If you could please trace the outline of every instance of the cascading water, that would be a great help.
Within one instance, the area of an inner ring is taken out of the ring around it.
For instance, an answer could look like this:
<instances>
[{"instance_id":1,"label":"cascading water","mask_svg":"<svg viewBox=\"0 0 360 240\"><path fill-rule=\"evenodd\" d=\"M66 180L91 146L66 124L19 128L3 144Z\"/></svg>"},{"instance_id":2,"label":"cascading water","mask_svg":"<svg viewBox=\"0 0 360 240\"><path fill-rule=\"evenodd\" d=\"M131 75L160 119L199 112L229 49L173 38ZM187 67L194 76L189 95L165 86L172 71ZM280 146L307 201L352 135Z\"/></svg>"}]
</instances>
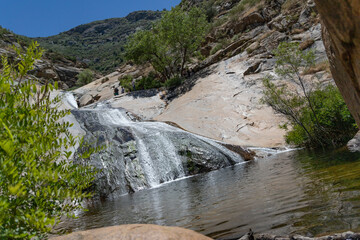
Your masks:
<instances>
[{"instance_id":1,"label":"cascading water","mask_svg":"<svg viewBox=\"0 0 360 240\"><path fill-rule=\"evenodd\" d=\"M145 188L154 187L160 184L190 175L205 172L236 164L243 161L242 157L236 153L229 150L217 142L207 138L198 136L161 122L142 122L125 110L111 108L104 104L97 104L90 108L74 109L72 113L86 134L84 139L88 142L103 145L104 149L90 157L90 164L101 170L95 183L95 187L99 197L110 197L140 190Z\"/></svg>"}]
</instances>

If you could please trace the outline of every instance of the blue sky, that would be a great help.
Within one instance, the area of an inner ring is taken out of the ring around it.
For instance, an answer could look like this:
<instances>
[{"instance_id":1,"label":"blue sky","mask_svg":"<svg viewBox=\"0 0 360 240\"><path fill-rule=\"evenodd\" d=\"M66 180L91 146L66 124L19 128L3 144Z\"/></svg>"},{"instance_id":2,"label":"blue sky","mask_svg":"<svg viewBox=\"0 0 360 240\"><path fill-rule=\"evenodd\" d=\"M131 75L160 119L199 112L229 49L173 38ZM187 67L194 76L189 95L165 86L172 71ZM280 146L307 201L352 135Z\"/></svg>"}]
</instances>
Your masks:
<instances>
[{"instance_id":1,"label":"blue sky","mask_svg":"<svg viewBox=\"0 0 360 240\"><path fill-rule=\"evenodd\" d=\"M31 37L48 36L54 35L68 30L81 24L92 22L92 21L125 16L129 13L138 10L157 10L168 9L180 3L180 0L91 0L0 0L0 25L5 28L9 29L15 33Z\"/></svg>"}]
</instances>

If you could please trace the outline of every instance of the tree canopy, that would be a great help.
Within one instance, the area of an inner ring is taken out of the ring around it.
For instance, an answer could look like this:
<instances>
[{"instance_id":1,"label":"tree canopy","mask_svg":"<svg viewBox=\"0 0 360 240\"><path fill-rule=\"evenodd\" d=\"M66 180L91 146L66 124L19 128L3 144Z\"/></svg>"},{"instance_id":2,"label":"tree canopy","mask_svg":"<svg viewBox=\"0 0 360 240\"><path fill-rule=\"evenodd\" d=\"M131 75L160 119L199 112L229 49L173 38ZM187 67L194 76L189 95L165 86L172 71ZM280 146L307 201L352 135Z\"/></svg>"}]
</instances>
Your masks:
<instances>
[{"instance_id":1,"label":"tree canopy","mask_svg":"<svg viewBox=\"0 0 360 240\"><path fill-rule=\"evenodd\" d=\"M131 60L138 64L149 62L154 68L165 80L181 75L185 69L186 65L196 53L207 32L208 24L205 14L198 8L194 8L187 12L177 6L170 11L165 13L160 21L155 24L151 30L141 31L136 32L129 40L126 49L126 56L128 60Z\"/></svg>"}]
</instances>

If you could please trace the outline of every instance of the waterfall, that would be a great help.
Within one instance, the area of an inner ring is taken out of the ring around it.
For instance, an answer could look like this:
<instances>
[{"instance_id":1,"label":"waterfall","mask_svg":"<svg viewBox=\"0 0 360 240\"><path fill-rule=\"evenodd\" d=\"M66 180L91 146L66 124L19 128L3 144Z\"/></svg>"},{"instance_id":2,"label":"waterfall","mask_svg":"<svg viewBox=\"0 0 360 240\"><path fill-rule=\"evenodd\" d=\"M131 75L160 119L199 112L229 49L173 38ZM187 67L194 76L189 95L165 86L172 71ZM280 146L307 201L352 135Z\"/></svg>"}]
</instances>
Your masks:
<instances>
[{"instance_id":1,"label":"waterfall","mask_svg":"<svg viewBox=\"0 0 360 240\"><path fill-rule=\"evenodd\" d=\"M104 149L90 157L90 164L101 170L95 182L95 186L100 197L113 197L117 195L157 186L163 183L187 176L217 169L235 164L243 161L241 156L229 150L216 141L190 133L161 122L149 122L139 121L136 117L125 110L111 108L104 104L97 104L91 108L73 109L72 113L86 133L85 140L89 142L105 145Z\"/></svg>"}]
</instances>

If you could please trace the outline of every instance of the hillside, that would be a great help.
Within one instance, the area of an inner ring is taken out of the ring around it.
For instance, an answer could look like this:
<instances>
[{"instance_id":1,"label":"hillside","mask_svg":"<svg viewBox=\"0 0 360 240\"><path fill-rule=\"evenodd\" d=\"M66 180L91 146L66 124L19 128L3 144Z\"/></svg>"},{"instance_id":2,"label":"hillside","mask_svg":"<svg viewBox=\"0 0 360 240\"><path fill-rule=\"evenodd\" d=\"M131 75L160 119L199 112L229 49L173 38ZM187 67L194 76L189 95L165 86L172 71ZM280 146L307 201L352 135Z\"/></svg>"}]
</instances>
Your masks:
<instances>
[{"instance_id":1,"label":"hillside","mask_svg":"<svg viewBox=\"0 0 360 240\"><path fill-rule=\"evenodd\" d=\"M124 66L108 76L108 80L100 79L75 91L81 106L109 99L110 104L115 107L122 107L148 120L155 120L175 123L188 131L232 144L239 144L243 146L272 147L278 147L285 146L284 135L285 131L278 126L287 122L284 117L274 112L272 108L261 103L263 87L262 80L268 73L274 77L274 81L277 85L292 84L275 74L275 60L273 52L280 42L288 40L298 42L302 50L313 50L316 58L316 65L312 71L303 75L308 83L333 84L328 62L321 36L321 26L319 22L319 16L312 1L275 0L271 1L246 0L238 1L208 1L188 0L182 2L182 7L187 8L196 5L204 7L211 23L211 28L201 48L204 58L195 60L187 66L194 71L194 75L186 79L181 87L174 89L127 93L113 98L112 87L120 85L118 80L130 74L136 81L147 75L150 70L135 66Z\"/></svg>"},{"instance_id":2,"label":"hillside","mask_svg":"<svg viewBox=\"0 0 360 240\"><path fill-rule=\"evenodd\" d=\"M129 15L123 18L115 18L92 22L78 26L70 30L54 36L40 38L36 38L42 47L56 51L65 55L73 57L88 64L91 69L104 73L108 73L113 71L124 61L123 52L127 37L137 30L150 28L153 22L161 17L161 11L138 11L129 14Z\"/></svg>"},{"instance_id":3,"label":"hillside","mask_svg":"<svg viewBox=\"0 0 360 240\"><path fill-rule=\"evenodd\" d=\"M40 83L44 83L46 81L59 81L59 86L63 89L67 89L75 86L77 80L77 76L83 69L87 67L83 62L78 62L72 58L66 57L54 51L45 49L41 60L36 61L34 65L35 68L29 73L33 77L39 80ZM16 53L12 46L25 50L30 43L31 43L31 39L27 37L15 34L9 30L0 27L0 56L4 55L8 57L11 62L16 58Z\"/></svg>"}]
</instances>

